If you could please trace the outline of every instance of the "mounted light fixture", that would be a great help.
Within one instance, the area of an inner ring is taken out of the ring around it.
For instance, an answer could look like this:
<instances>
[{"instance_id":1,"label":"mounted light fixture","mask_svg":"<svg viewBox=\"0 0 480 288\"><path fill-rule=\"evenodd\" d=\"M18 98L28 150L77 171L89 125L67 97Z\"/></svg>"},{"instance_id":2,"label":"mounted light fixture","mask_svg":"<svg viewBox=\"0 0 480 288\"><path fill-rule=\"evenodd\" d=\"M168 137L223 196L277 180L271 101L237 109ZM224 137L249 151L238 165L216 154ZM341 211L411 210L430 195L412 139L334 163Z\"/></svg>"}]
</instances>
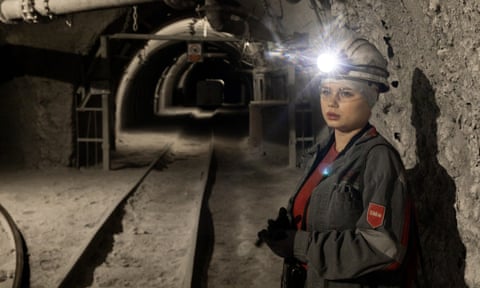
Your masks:
<instances>
[{"instance_id":1,"label":"mounted light fixture","mask_svg":"<svg viewBox=\"0 0 480 288\"><path fill-rule=\"evenodd\" d=\"M202 62L203 60L202 43L196 42L191 42L187 44L187 61L190 62Z\"/></svg>"}]
</instances>

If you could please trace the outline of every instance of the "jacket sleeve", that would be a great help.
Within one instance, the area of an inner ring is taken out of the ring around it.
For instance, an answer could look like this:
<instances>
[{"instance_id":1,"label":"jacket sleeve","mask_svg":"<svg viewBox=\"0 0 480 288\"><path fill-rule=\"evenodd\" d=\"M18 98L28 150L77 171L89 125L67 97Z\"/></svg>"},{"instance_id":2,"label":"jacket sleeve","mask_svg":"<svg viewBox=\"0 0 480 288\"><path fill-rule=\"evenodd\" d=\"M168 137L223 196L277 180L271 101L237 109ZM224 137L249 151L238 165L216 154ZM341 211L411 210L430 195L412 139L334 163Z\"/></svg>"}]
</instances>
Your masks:
<instances>
[{"instance_id":1,"label":"jacket sleeve","mask_svg":"<svg viewBox=\"0 0 480 288\"><path fill-rule=\"evenodd\" d=\"M407 246L411 211L408 196L404 170L401 160L391 148L385 145L373 147L367 156L364 174L364 187L362 196L363 210L353 229L340 231L298 231L295 236L294 251L295 257L308 265L309 269L313 269L320 277L331 280L352 279L372 272L398 269L404 258Z\"/></svg>"}]
</instances>

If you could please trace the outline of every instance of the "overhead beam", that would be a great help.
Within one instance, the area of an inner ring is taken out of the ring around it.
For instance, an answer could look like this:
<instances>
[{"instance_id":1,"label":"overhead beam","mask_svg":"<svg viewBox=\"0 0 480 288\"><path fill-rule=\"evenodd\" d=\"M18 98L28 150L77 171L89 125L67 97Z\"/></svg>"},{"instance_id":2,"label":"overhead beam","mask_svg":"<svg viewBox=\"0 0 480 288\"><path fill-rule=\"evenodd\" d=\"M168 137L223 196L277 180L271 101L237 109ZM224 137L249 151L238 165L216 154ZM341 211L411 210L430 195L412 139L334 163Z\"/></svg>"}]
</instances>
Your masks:
<instances>
[{"instance_id":1,"label":"overhead beam","mask_svg":"<svg viewBox=\"0 0 480 288\"><path fill-rule=\"evenodd\" d=\"M239 42L243 41L242 39L231 37L205 36L207 37L191 35L169 35L147 34L121 33L118 33L109 36L108 35L109 39L120 39L143 40L154 40L181 41L204 42Z\"/></svg>"}]
</instances>

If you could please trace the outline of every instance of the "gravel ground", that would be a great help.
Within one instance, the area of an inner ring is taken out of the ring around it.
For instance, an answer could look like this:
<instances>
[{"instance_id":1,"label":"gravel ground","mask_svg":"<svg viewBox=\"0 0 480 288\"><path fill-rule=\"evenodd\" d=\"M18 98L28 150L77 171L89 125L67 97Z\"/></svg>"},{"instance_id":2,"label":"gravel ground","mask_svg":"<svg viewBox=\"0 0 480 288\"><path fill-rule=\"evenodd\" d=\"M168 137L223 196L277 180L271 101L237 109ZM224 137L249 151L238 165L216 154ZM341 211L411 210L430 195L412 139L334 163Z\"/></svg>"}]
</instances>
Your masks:
<instances>
[{"instance_id":1,"label":"gravel ground","mask_svg":"<svg viewBox=\"0 0 480 288\"><path fill-rule=\"evenodd\" d=\"M168 142L175 142L174 149L163 167L157 167L126 203L122 220L112 232L112 236L99 249L99 258L91 263L78 287L181 287L185 273L188 269L185 257L193 247L187 245L192 238L188 233L198 220L192 207L198 207L199 196L189 192L191 188L201 182L199 173L205 162L206 148L194 139L183 141L175 134L163 134L138 131L119 139L118 147L124 155L116 155L112 172L99 169L59 169L0 172L0 203L6 207L22 232L28 248L32 288L45 288L56 287L87 239L91 237L105 215L135 184L142 176L162 145ZM288 198L300 176L300 170L289 168L277 158L249 148L246 133L248 127L234 127L229 121L229 134L219 126L215 127L215 180L208 194L208 216L213 225L211 230L199 232L211 250L205 250L207 261L195 273L205 273L195 278L194 287L278 287L282 261L265 246L258 247L254 246L257 232L264 227L268 218L275 217L279 207L286 205ZM202 138L207 130L194 127L192 133ZM219 118L217 124L229 120Z\"/></svg>"},{"instance_id":2,"label":"gravel ground","mask_svg":"<svg viewBox=\"0 0 480 288\"><path fill-rule=\"evenodd\" d=\"M215 237L213 253L208 273L208 288L233 287L280 287L280 277L282 269L282 259L272 253L265 244L260 247L255 246L258 231L266 227L267 219L276 217L279 208L286 205L289 197L295 187L300 176L300 169L292 169L283 164L275 163L275 159L248 149L246 138L241 141L234 139L217 139L215 148L218 163L216 180L211 193L209 204L213 220Z\"/></svg>"}]
</instances>

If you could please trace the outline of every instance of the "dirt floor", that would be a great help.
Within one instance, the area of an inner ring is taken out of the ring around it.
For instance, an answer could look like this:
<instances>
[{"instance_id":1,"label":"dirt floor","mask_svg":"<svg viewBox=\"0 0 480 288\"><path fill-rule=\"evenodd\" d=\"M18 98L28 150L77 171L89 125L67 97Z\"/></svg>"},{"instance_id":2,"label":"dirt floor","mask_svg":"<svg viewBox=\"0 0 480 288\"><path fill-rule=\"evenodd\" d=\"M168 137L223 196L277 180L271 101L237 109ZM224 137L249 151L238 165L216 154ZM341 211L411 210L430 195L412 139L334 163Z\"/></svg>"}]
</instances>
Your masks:
<instances>
[{"instance_id":1,"label":"dirt floor","mask_svg":"<svg viewBox=\"0 0 480 288\"><path fill-rule=\"evenodd\" d=\"M276 217L279 208L286 205L289 197L296 185L301 173L299 169L288 168L286 163L278 163L278 158L270 155L265 155L259 151L249 150L247 140L240 141L225 138L217 140L215 148L218 161L216 178L209 200L209 205L213 220L215 238L212 258L208 273L208 288L231 287L235 288L248 287L280 287L280 279L282 268L282 259L272 253L265 244L260 247L255 246L258 231L266 227L267 219Z\"/></svg>"},{"instance_id":2,"label":"dirt floor","mask_svg":"<svg viewBox=\"0 0 480 288\"><path fill-rule=\"evenodd\" d=\"M119 141L123 155L118 155L112 171L103 171L100 167L89 169L66 168L46 170L0 171L0 202L9 211L23 234L28 247L31 287L36 288L56 287L97 227L108 212L139 180L164 143L176 142L178 149L172 153L169 163L163 169L165 177L158 171L139 189L148 192L134 195L127 203L121 231L117 231L100 263L91 263L93 267L85 282L78 287L181 287L184 265L181 259L187 252L182 248L189 239L178 227L191 229L198 220L190 207L198 207L198 203L177 203L175 199L168 200L164 191L189 182L173 172L175 165L184 165L204 154L206 150L193 142L182 142L177 134L138 132ZM267 219L275 216L280 206L284 206L300 175L299 169L291 169L277 157L249 147L247 138L243 133L227 135L221 130L215 130L215 180L208 194L208 206L213 228L211 233L200 232L212 246L207 256L208 271L196 277L194 281L205 281L208 288L223 287L278 287L281 270L281 259L272 254L266 246L255 247L256 233L265 226ZM178 213L176 218L160 213L156 202L162 203ZM153 185L165 189L153 195L147 188ZM191 169L197 169L201 166L192 165ZM145 259L158 259L154 263ZM162 183L157 182L166 177Z\"/></svg>"},{"instance_id":3,"label":"dirt floor","mask_svg":"<svg viewBox=\"0 0 480 288\"><path fill-rule=\"evenodd\" d=\"M151 146L152 140L142 147L143 152L139 153L138 147L132 147L128 136L122 144L122 155L114 159L111 171L103 171L100 166L87 169L63 168L45 170L2 171L0 178L0 202L7 209L21 231L27 245L31 287L45 288L56 287L74 263L81 250L87 245L88 241L113 207L127 194L142 176L162 145L172 139L171 135L156 135L149 138L157 143L157 147Z\"/></svg>"}]
</instances>

